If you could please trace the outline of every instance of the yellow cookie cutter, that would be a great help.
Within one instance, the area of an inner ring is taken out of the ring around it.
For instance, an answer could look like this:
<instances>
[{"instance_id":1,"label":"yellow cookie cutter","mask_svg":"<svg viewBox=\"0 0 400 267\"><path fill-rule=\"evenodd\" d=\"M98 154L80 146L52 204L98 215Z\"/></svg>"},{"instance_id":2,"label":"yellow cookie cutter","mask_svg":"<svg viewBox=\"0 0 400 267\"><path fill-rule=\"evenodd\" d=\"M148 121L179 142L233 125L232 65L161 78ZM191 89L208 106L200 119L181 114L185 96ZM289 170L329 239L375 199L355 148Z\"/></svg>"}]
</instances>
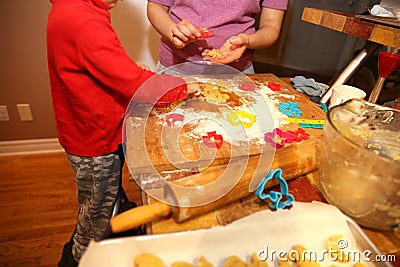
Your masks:
<instances>
[{"instance_id":1,"label":"yellow cookie cutter","mask_svg":"<svg viewBox=\"0 0 400 267\"><path fill-rule=\"evenodd\" d=\"M256 120L256 116L243 110L239 110L234 112L225 112L225 116L226 118L230 123L233 126L243 125L243 127L248 128L249 128L254 124Z\"/></svg>"}]
</instances>

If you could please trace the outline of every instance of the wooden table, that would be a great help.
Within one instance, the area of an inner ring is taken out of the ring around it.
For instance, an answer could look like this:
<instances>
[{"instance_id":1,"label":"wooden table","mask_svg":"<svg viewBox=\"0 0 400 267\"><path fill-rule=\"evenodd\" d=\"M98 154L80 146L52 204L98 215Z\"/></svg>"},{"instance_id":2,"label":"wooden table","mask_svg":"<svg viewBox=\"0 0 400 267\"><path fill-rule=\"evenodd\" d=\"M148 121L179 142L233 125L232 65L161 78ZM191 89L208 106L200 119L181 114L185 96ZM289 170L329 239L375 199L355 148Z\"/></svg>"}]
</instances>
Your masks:
<instances>
[{"instance_id":1,"label":"wooden table","mask_svg":"<svg viewBox=\"0 0 400 267\"><path fill-rule=\"evenodd\" d=\"M400 21L388 18L381 18L369 15L360 15L352 13L333 11L306 7L303 11L302 20L311 23L360 38L364 39L367 41L365 45L334 80L329 84L332 88L334 85L345 84L351 77L374 52L382 45L397 49L400 49ZM331 90L328 90L321 99L321 103L327 103L331 95Z\"/></svg>"}]
</instances>

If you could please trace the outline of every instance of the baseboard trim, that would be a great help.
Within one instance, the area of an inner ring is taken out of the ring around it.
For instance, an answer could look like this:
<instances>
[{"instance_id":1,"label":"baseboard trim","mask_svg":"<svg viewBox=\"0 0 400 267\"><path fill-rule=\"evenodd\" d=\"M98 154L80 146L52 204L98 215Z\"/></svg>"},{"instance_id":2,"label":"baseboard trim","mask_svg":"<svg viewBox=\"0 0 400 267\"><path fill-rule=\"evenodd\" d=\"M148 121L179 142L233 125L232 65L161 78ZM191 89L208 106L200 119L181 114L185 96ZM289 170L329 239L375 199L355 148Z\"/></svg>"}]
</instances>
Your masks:
<instances>
[{"instance_id":1,"label":"baseboard trim","mask_svg":"<svg viewBox=\"0 0 400 267\"><path fill-rule=\"evenodd\" d=\"M34 139L26 140L4 141L0 141L0 156L19 155L30 154L53 153L64 152L64 150L59 143L57 138L48 138L46 139Z\"/></svg>"}]
</instances>

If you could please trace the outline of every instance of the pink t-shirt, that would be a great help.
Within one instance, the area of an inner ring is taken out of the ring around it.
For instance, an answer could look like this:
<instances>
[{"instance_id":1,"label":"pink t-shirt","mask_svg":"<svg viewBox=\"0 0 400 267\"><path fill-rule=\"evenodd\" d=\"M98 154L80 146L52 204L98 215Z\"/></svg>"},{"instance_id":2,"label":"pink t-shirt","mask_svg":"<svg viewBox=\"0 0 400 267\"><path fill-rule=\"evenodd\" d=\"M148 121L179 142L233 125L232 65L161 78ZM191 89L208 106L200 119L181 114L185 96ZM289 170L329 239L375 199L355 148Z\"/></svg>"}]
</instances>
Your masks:
<instances>
[{"instance_id":1,"label":"pink t-shirt","mask_svg":"<svg viewBox=\"0 0 400 267\"><path fill-rule=\"evenodd\" d=\"M175 48L169 41L164 38L162 40L159 52L160 58L160 62L168 67L189 61L202 61L201 52L206 48L211 49L220 47L231 37L240 33L251 34L255 32L254 24L256 15L261 11L259 0L233 0L229 1L205 0L147 0L159 4L170 7L172 20L177 22L183 19L188 19L198 28L205 28L209 30L214 30L214 36L204 39L200 39L182 49ZM239 61L229 65L241 71L248 68L252 63L252 51L248 49ZM264 7L283 10L287 9L288 0L265 0L260 4Z\"/></svg>"}]
</instances>

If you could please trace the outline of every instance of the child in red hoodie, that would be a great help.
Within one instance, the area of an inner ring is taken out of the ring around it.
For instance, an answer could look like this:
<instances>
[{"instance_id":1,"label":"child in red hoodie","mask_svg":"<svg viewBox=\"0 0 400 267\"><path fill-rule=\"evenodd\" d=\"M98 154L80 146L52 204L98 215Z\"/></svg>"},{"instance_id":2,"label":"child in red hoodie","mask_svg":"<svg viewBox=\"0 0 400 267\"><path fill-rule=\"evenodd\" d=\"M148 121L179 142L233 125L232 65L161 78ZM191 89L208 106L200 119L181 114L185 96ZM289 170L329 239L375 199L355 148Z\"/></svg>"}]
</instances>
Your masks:
<instances>
[{"instance_id":1,"label":"child in red hoodie","mask_svg":"<svg viewBox=\"0 0 400 267\"><path fill-rule=\"evenodd\" d=\"M122 167L124 163L124 157L122 149L122 127L125 111L131 99L140 102L157 102L170 103L183 98L189 93L196 90L197 84L187 83L181 78L168 75L159 75L140 67L130 59L120 42L111 24L109 10L115 6L118 0L50 0L53 5L48 17L47 32L47 51L50 82L53 105L59 142L64 148L76 176L77 190L77 200L80 208L75 232L71 241L66 244L59 266L76 266L91 239L98 240L106 237L112 212L120 185ZM137 90L150 77L154 90Z\"/></svg>"}]
</instances>

